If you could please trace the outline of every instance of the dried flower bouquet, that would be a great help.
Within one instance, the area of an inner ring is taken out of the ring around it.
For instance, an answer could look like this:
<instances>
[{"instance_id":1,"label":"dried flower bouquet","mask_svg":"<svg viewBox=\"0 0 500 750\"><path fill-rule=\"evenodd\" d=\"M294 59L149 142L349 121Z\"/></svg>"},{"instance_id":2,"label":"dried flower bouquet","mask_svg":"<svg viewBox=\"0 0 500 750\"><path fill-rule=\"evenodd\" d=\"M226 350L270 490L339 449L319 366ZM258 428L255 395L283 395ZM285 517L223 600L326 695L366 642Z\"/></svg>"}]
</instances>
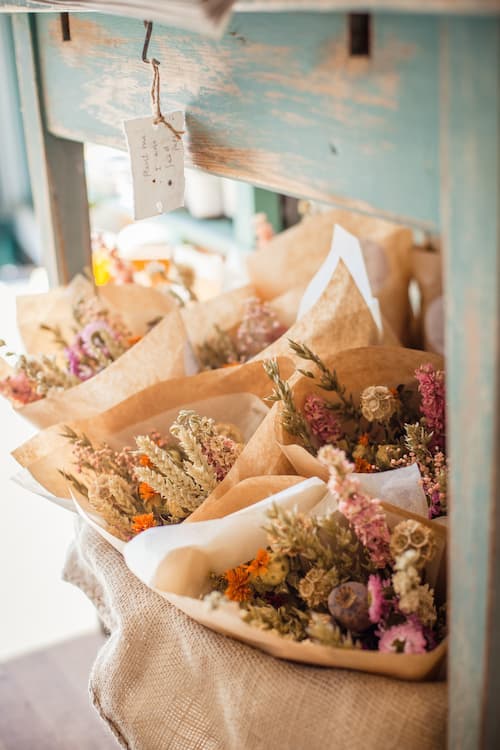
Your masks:
<instances>
[{"instance_id":1,"label":"dried flower bouquet","mask_svg":"<svg viewBox=\"0 0 500 750\"><path fill-rule=\"evenodd\" d=\"M442 575L446 533L444 527L373 498L364 493L342 451L325 446L319 455L331 474L328 486L313 477L220 520L184 525L175 538L167 528L150 530L127 544L124 553L127 564L142 580L200 623L283 658L321 665L343 667L414 680L426 679L434 675L445 652L445 600Z\"/></svg>"},{"instance_id":2,"label":"dried flower bouquet","mask_svg":"<svg viewBox=\"0 0 500 750\"><path fill-rule=\"evenodd\" d=\"M147 435L135 435L135 447L127 446L117 451L106 444L94 445L87 436L78 434L68 426L63 434L73 446L73 471L60 470L61 475L68 481L77 495L85 498L89 508L104 522L109 533L125 541L148 528L181 522L201 504L232 467L243 449L243 435L235 425L217 423L209 417L203 417L192 410L181 410L169 429L170 437L163 437L156 430Z\"/></svg>"},{"instance_id":3,"label":"dried flower bouquet","mask_svg":"<svg viewBox=\"0 0 500 750\"><path fill-rule=\"evenodd\" d=\"M253 440L269 411L263 399L268 389L268 380L259 362L158 383L134 394L112 408L90 418L51 426L14 451L14 456L25 470L16 478L21 484L65 507L74 507L72 496L102 533L107 523L112 532L105 537L119 548L133 530L134 517L149 515L148 519L136 519L136 524L160 524L181 519L202 507L223 484L229 471L240 472L239 464L245 465L248 444ZM216 424L229 424L240 433L222 435L214 432ZM280 365L291 374L293 365L282 360ZM270 446L275 453L281 460L281 452L277 446ZM220 497L217 504L224 503L224 498Z\"/></svg>"},{"instance_id":4,"label":"dried flower bouquet","mask_svg":"<svg viewBox=\"0 0 500 750\"><path fill-rule=\"evenodd\" d=\"M23 406L46 397L51 392L69 389L93 377L115 361L140 339L127 329L122 318L104 307L97 296L79 299L72 307L72 315L74 323L72 337L66 339L58 325L41 324L42 329L51 333L59 348L59 354L23 355L16 357L13 374L0 381L0 393L11 401L14 406ZM9 351L6 356L13 356ZM0 342L4 347L6 342Z\"/></svg>"},{"instance_id":5,"label":"dried flower bouquet","mask_svg":"<svg viewBox=\"0 0 500 750\"><path fill-rule=\"evenodd\" d=\"M28 354L17 357L13 368L0 360L0 393L8 398L21 415L37 426L43 428L58 422L88 417L111 406L136 391L167 377L177 377L191 371L190 349L182 319L175 303L154 290L146 290L132 285L125 287L107 287L97 296L89 282L77 276L68 287L55 289L45 295L34 295L18 300L18 323Z\"/></svg>"},{"instance_id":6,"label":"dried flower bouquet","mask_svg":"<svg viewBox=\"0 0 500 750\"><path fill-rule=\"evenodd\" d=\"M333 358L334 368L330 369L325 362L306 346L291 341L291 349L307 364L308 369L299 368L300 376L288 382L281 378L278 367L274 361L267 361L264 366L275 387L270 400L280 403L276 423L276 436L285 454L300 475L328 477L317 456L322 446L329 445L343 449L359 474L386 472L400 467L417 466L422 476L422 484L431 517L446 514L446 475L444 371L439 357L405 349L369 348L344 352Z\"/></svg>"}]
</instances>

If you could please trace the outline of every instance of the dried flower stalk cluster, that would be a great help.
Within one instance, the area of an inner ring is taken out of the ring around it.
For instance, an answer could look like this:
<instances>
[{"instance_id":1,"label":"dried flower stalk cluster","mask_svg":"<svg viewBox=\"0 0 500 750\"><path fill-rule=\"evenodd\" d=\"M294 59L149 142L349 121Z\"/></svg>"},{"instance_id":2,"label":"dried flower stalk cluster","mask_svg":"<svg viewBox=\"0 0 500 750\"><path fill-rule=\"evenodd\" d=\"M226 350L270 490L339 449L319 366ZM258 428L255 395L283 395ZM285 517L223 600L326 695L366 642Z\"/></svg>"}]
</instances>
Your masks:
<instances>
[{"instance_id":1,"label":"dried flower stalk cluster","mask_svg":"<svg viewBox=\"0 0 500 750\"><path fill-rule=\"evenodd\" d=\"M269 304L260 300L256 297L250 297L245 303L242 319L234 333L222 329L218 326L215 326L214 336L203 343L198 349L198 357L203 369L215 369L229 365L246 362L266 348L281 336L286 330L279 321L276 314Z\"/></svg>"},{"instance_id":2,"label":"dried flower stalk cluster","mask_svg":"<svg viewBox=\"0 0 500 750\"><path fill-rule=\"evenodd\" d=\"M220 429L212 419L200 416L193 411L182 410L170 428L171 439L167 440L156 432L135 437L136 448L126 447L117 452L106 445L94 446L85 435L79 435L67 427L64 435L72 442L75 465L74 473L60 470L62 475L70 482L76 491L86 497L90 506L105 522L109 531L120 539L127 540L137 533L154 526L179 523L193 512L228 473L242 450L242 439L236 428L231 426L232 436L239 437L240 443L227 435L228 425L221 425Z\"/></svg>"}]
</instances>

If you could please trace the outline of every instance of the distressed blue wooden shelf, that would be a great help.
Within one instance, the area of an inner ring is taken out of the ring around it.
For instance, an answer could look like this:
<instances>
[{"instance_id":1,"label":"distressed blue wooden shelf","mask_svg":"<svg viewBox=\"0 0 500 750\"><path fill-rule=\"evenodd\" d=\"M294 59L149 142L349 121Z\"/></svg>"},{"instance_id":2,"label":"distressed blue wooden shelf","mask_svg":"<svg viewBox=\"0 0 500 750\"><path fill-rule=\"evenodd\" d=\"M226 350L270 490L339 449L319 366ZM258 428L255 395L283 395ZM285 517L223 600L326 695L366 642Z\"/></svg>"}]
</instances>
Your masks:
<instances>
[{"instance_id":1,"label":"distressed blue wooden shelf","mask_svg":"<svg viewBox=\"0 0 500 750\"><path fill-rule=\"evenodd\" d=\"M308 197L392 216L435 230L439 225L439 20L431 17L375 15L373 55L369 59L349 57L346 18L341 14L266 14L236 14L222 40L215 42L196 35L155 25L151 51L161 62L163 109L186 109L187 136L185 140L188 165L301 197ZM140 21L96 15L79 15L71 18L71 42L62 42L59 17L45 14L36 18L46 115L49 131L61 137L125 148L122 120L149 113L150 68L139 59L145 31Z\"/></svg>"}]
</instances>

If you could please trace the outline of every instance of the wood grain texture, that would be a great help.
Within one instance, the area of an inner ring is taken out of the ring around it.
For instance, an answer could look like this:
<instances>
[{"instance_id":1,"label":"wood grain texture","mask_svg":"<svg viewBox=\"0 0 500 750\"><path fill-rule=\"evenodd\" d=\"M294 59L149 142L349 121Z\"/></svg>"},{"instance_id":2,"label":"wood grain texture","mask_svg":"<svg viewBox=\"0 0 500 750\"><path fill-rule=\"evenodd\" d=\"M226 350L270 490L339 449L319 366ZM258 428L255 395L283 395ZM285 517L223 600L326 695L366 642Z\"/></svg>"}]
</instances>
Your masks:
<instances>
[{"instance_id":1,"label":"wood grain texture","mask_svg":"<svg viewBox=\"0 0 500 750\"><path fill-rule=\"evenodd\" d=\"M382 10L413 13L466 14L476 15L489 14L498 14L500 10L499 0L236 0L235 11L252 12L283 12L300 10L305 11L360 11L364 12ZM34 0L0 0L0 12L46 12L50 11L50 7L44 6Z\"/></svg>"},{"instance_id":2,"label":"wood grain texture","mask_svg":"<svg viewBox=\"0 0 500 750\"><path fill-rule=\"evenodd\" d=\"M65 283L85 266L90 264L90 230L82 144L56 137L46 131L43 107L41 103L37 62L32 25L33 19L27 15L13 17L13 26L21 103L33 197L41 235L42 258L52 284Z\"/></svg>"},{"instance_id":3,"label":"wood grain texture","mask_svg":"<svg viewBox=\"0 0 500 750\"><path fill-rule=\"evenodd\" d=\"M188 133L185 140L188 164L211 172L265 186L289 194L343 204L366 211L376 211L434 228L438 225L438 22L434 18L382 15L374 17L373 57L366 59L349 57L345 14L235 14L227 33L219 43L191 34L154 25L152 52L161 62L163 110L185 108ZM125 148L122 120L148 114L151 70L139 60L145 31L141 22L96 15L78 15L71 19L71 42L61 42L59 16L38 15L37 24L48 127L57 136Z\"/></svg>"},{"instance_id":4,"label":"wood grain texture","mask_svg":"<svg viewBox=\"0 0 500 750\"><path fill-rule=\"evenodd\" d=\"M91 705L88 693L88 679L93 661L104 639L100 634L80 638L0 664L0 750L87 750L112 750L118 748L116 741L101 721Z\"/></svg>"},{"instance_id":5,"label":"wood grain texture","mask_svg":"<svg viewBox=\"0 0 500 750\"><path fill-rule=\"evenodd\" d=\"M499 164L500 22L457 19L443 22L442 39L442 195L443 229L446 252L446 271L448 414L449 453L451 461L451 510L450 573L451 625L449 685L451 701L449 747L453 750L472 750L498 747L500 728L498 697L500 689L500 511L498 466L499 456L499 309L500 252L499 241L500 169Z\"/></svg>"}]
</instances>

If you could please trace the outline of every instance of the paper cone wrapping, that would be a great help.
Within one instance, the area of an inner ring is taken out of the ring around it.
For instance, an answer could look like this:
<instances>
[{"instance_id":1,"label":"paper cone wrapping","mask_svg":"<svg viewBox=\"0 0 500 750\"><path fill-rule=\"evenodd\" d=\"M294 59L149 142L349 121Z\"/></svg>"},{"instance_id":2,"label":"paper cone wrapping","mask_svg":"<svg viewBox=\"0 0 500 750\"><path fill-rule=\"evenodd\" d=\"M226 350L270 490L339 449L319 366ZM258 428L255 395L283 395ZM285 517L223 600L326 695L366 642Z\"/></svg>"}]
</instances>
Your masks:
<instances>
[{"instance_id":1,"label":"paper cone wrapping","mask_svg":"<svg viewBox=\"0 0 500 750\"><path fill-rule=\"evenodd\" d=\"M353 347L379 344L380 336L372 315L352 276L341 259L326 288L312 308L301 318L291 326L286 333L257 356L258 359L267 359L279 356L288 356L298 364L299 360L289 347L289 339L305 344L321 357Z\"/></svg>"},{"instance_id":2,"label":"paper cone wrapping","mask_svg":"<svg viewBox=\"0 0 500 750\"><path fill-rule=\"evenodd\" d=\"M257 550L267 545L267 538L263 529L267 520L266 513L272 505L313 515L321 515L335 510L335 500L321 480L313 478L296 484L221 519L197 523L183 524L176 534L174 529L167 527L151 529L135 538L124 547L124 555L127 565L143 582L198 622L216 631L237 639L279 658L324 666L346 668L408 680L425 680L435 675L446 652L446 641L432 651L421 655L387 654L365 650L331 648L308 642L295 642L242 622L238 606L232 602L215 610L199 598L209 591L209 572L220 573L253 559ZM433 528L438 542L439 559L444 559L446 532L443 527L423 519L418 519ZM384 504L390 528L405 518L413 516L400 509ZM257 489L253 486L248 500L251 504Z\"/></svg>"},{"instance_id":3,"label":"paper cone wrapping","mask_svg":"<svg viewBox=\"0 0 500 750\"><path fill-rule=\"evenodd\" d=\"M360 240L373 293L379 299L382 313L399 340L406 342L410 317L408 294L409 270L409 256L413 238L411 230L384 220L340 210L334 210L326 213L315 214L306 218L299 224L276 236L261 250L251 255L247 263L251 282L262 299L271 299L284 293L289 288L308 282L328 255L334 225L338 224Z\"/></svg>"},{"instance_id":4,"label":"paper cone wrapping","mask_svg":"<svg viewBox=\"0 0 500 750\"><path fill-rule=\"evenodd\" d=\"M193 409L202 415L214 418L218 422L232 422L242 431L247 444L235 464L248 462L245 453L269 410L263 399L269 392L269 381L259 362L235 367L201 373L197 375L160 382L132 395L113 407L91 418L53 425L37 435L12 453L24 470L15 479L24 486L65 506L73 498L68 483L59 473L59 469L72 472L73 457L72 446L62 434L65 424L79 434L84 433L95 444L106 443L115 449L134 444L134 437L155 429L165 435L181 409ZM271 461L287 464L274 440L269 443L268 452ZM84 498L78 498L83 511L95 518ZM290 375L293 369L292 364L286 360L281 360L281 365ZM211 494L205 502L211 503Z\"/></svg>"},{"instance_id":5,"label":"paper cone wrapping","mask_svg":"<svg viewBox=\"0 0 500 750\"><path fill-rule=\"evenodd\" d=\"M37 427L42 429L54 424L92 417L122 401L135 393L156 383L188 374L192 371L192 354L182 319L177 309L173 309L145 336L106 368L90 379L66 390L52 391L44 398L32 403L14 408L18 413Z\"/></svg>"},{"instance_id":6,"label":"paper cone wrapping","mask_svg":"<svg viewBox=\"0 0 500 750\"><path fill-rule=\"evenodd\" d=\"M372 385L384 385L390 388L403 384L412 386L416 391L415 371L421 364L429 362L437 369L444 369L443 357L436 354L397 347L361 347L340 352L338 355L324 358L325 364L336 371L340 382L354 398L356 404L359 400L360 395L365 388ZM286 432L281 423L279 403L278 408L274 413L275 425L275 436L285 456L298 474L305 477L319 477L326 481L328 477L328 469L320 463L318 459L297 443L295 437ZM326 401L334 402L338 399L335 393L323 390L310 379L304 376L294 376L292 388L293 397L298 410L302 412L306 396L311 393L316 394ZM365 476L367 482L375 481L371 478L394 474L394 470L372 475L357 475L358 477Z\"/></svg>"},{"instance_id":7,"label":"paper cone wrapping","mask_svg":"<svg viewBox=\"0 0 500 750\"><path fill-rule=\"evenodd\" d=\"M60 354L61 350L50 331L43 330L39 326L46 325L60 328L64 338L70 341L74 338L75 322L72 312L73 307L81 300L85 300L97 296L108 310L121 316L126 326L134 336L142 336L148 332L148 323L156 319L163 317L178 306L172 297L155 290L132 284L119 286L111 285L100 287L97 293L91 281L78 274L67 286L55 288L46 293L20 296L16 299L18 328L27 353L32 355L49 354Z\"/></svg>"}]
</instances>

